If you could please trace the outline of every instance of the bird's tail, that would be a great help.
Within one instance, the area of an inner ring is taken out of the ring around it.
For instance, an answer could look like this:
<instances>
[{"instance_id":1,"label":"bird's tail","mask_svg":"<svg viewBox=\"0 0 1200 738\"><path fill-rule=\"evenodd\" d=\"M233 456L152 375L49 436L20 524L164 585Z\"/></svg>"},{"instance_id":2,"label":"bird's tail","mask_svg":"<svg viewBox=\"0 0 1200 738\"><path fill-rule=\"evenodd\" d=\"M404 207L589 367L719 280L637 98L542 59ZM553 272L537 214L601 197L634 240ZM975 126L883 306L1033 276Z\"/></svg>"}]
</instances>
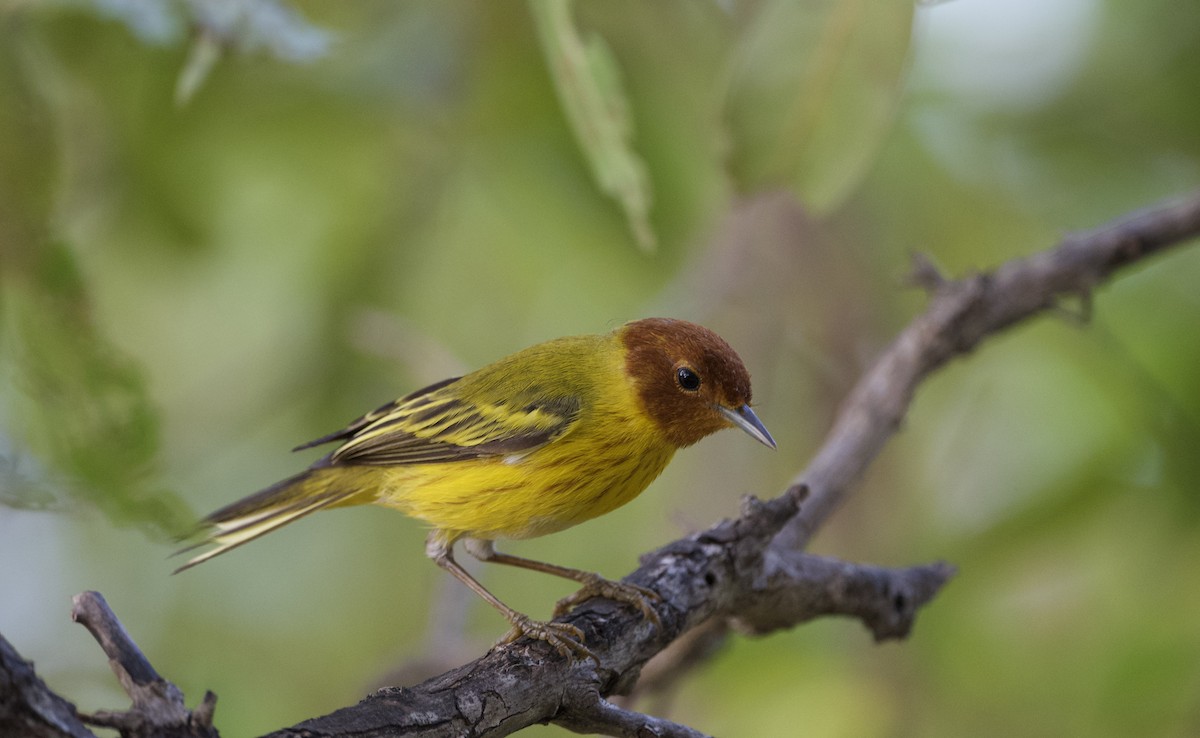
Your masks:
<instances>
[{"instance_id":1,"label":"bird's tail","mask_svg":"<svg viewBox=\"0 0 1200 738\"><path fill-rule=\"evenodd\" d=\"M203 520L196 536L202 538L199 542L177 551L175 556L212 544L212 548L193 557L173 573L178 573L244 544L299 518L321 509L364 501L353 499L364 495L364 487L334 480L340 478L327 467L316 466L211 513Z\"/></svg>"}]
</instances>

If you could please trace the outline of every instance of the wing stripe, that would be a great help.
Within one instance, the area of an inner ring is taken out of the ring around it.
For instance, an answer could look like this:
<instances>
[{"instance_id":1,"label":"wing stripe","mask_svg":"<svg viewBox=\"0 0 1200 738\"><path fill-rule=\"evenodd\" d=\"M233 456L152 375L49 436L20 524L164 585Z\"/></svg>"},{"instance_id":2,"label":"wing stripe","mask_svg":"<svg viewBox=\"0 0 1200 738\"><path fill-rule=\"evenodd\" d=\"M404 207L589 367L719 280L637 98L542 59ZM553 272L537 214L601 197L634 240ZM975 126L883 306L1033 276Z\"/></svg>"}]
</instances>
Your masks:
<instances>
[{"instance_id":1,"label":"wing stripe","mask_svg":"<svg viewBox=\"0 0 1200 738\"><path fill-rule=\"evenodd\" d=\"M303 450L335 441L351 439L361 431L371 426L381 419L393 414L399 409L407 407L414 409L428 404L437 397L437 392L458 381L462 377L450 377L415 391L399 399L385 404L353 421L342 429L295 447L293 451Z\"/></svg>"},{"instance_id":2,"label":"wing stripe","mask_svg":"<svg viewBox=\"0 0 1200 738\"><path fill-rule=\"evenodd\" d=\"M342 446L333 452L330 461L336 464L388 465L458 461L527 452L558 437L568 430L578 417L581 401L576 397L550 398L532 398L517 405L522 411L514 412L503 402L470 404L457 397L434 397L425 395L412 402L398 406L392 412L353 432Z\"/></svg>"}]
</instances>

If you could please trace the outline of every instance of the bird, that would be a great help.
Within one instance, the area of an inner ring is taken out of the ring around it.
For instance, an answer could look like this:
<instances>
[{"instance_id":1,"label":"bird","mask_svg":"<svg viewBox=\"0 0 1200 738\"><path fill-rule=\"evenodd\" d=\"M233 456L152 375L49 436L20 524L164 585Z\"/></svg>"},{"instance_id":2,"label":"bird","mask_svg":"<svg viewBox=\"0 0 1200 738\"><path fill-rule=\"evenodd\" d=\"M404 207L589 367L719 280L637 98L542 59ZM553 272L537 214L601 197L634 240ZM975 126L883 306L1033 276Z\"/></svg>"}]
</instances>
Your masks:
<instances>
[{"instance_id":1,"label":"bird","mask_svg":"<svg viewBox=\"0 0 1200 738\"><path fill-rule=\"evenodd\" d=\"M595 596L635 606L654 625L661 624L652 605L660 596L652 590L584 571L502 553L495 549L496 540L520 540L557 532L609 512L637 497L665 469L675 452L719 430L734 426L774 450L777 444L752 409L750 376L738 354L717 333L689 321L669 318L647 318L626 323L607 333L563 337L533 345L470 373L431 384L359 417L342 429L296 447L294 452L336 442L338 446L301 472L207 515L192 538L200 540L176 554L212 546L175 570L181 572L319 510L369 503L395 509L430 526L424 553L500 612L512 626L497 646L525 636L548 642L563 655L595 658L580 629L568 623L535 620L503 603L460 565L453 555L456 542L478 560L529 569L577 581L582 589L557 603L554 617Z\"/></svg>"}]
</instances>

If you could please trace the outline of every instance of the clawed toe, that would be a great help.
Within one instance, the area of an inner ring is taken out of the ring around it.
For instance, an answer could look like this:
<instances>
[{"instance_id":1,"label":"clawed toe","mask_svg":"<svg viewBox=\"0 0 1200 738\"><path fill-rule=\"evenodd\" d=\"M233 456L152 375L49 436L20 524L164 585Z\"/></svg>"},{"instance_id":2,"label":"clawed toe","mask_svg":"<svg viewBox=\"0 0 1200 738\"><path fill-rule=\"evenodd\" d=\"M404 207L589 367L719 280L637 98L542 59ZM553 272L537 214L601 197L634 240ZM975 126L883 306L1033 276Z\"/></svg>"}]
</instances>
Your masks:
<instances>
[{"instance_id":1,"label":"clawed toe","mask_svg":"<svg viewBox=\"0 0 1200 738\"><path fill-rule=\"evenodd\" d=\"M512 621L512 629L496 643L497 647L510 643L524 636L547 642L552 646L566 659L587 658L600 665L600 659L584 645L584 633L574 625L566 623L536 621L525 617Z\"/></svg>"},{"instance_id":2,"label":"clawed toe","mask_svg":"<svg viewBox=\"0 0 1200 738\"><path fill-rule=\"evenodd\" d=\"M560 600L555 607L554 616L558 617L584 601L597 597L605 598L632 605L642 613L644 617L657 627L661 626L661 620L650 603L661 601L661 596L655 591L631 583L611 581L594 574L583 582L583 587L578 591Z\"/></svg>"}]
</instances>

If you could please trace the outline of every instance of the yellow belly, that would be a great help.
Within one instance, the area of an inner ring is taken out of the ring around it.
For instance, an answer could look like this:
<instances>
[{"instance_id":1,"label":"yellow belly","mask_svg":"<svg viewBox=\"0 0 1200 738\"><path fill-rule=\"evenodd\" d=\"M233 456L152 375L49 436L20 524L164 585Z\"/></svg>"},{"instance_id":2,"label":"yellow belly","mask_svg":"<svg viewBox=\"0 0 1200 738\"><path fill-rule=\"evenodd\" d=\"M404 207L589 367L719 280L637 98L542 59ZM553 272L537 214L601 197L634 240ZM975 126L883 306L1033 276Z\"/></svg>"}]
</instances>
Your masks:
<instances>
[{"instance_id":1,"label":"yellow belly","mask_svg":"<svg viewBox=\"0 0 1200 738\"><path fill-rule=\"evenodd\" d=\"M588 424L605 429L601 437L580 427L525 456L457 462L379 468L381 482L375 504L391 507L426 522L443 533L445 542L463 537L517 539L534 537L562 530L608 512L634 499L659 475L673 456L674 448L662 440L656 430L626 415L617 422Z\"/></svg>"}]
</instances>

